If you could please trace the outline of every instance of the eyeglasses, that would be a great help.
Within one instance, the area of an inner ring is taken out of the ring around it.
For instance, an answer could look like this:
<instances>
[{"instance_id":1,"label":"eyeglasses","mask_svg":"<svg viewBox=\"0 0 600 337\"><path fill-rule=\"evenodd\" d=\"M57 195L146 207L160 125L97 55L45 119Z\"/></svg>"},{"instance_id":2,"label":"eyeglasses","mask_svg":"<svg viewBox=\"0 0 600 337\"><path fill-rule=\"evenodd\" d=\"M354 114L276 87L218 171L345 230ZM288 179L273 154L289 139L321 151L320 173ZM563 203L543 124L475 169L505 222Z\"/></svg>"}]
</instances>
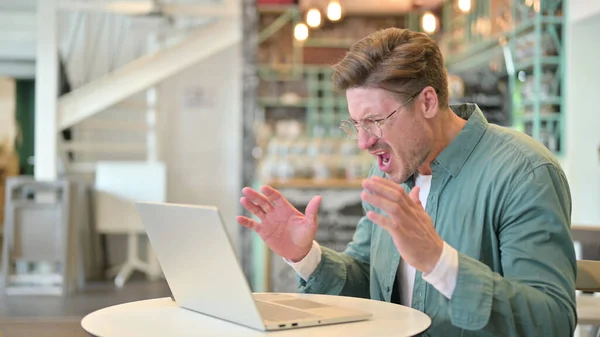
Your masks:
<instances>
[{"instance_id":1,"label":"eyeglasses","mask_svg":"<svg viewBox=\"0 0 600 337\"><path fill-rule=\"evenodd\" d=\"M409 99L400 106L386 117L381 119L376 120L369 118L357 122L350 119L343 121L342 122L339 128L343 131L352 139L358 139L359 132L358 127L359 126L369 135L378 139L382 138L382 130L381 126L386 122L398 111L403 107L413 100L418 94L418 93L409 98Z\"/></svg>"}]
</instances>

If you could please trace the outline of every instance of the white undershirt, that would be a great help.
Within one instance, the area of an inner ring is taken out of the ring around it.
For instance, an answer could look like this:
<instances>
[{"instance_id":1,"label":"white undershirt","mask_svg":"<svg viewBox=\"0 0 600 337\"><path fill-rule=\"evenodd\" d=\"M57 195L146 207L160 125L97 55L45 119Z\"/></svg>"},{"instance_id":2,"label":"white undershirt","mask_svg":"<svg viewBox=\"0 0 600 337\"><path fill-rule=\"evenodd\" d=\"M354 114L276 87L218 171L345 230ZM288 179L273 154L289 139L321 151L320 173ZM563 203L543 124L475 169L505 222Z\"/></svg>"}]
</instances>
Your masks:
<instances>
[{"instance_id":1,"label":"white undershirt","mask_svg":"<svg viewBox=\"0 0 600 337\"><path fill-rule=\"evenodd\" d=\"M444 247L441 256L433 270L427 275L423 274L422 276L425 281L431 284L447 298L451 299L456 283L458 271L458 252L452 247L444 242ZM400 264L397 272L398 274L397 280L401 290L401 304L407 306L411 305L415 274L415 268L400 259ZM314 240L312 248L304 259L296 263L283 259L306 281L314 271L321 261L321 256L322 252L318 243ZM431 185L431 175L418 175L414 185L420 187L419 198L424 209L425 208Z\"/></svg>"},{"instance_id":2,"label":"white undershirt","mask_svg":"<svg viewBox=\"0 0 600 337\"><path fill-rule=\"evenodd\" d=\"M411 305L415 274L416 272L415 268L408 264L401 257L398 272L397 280L400 284L401 296L400 303L407 306ZM415 187L420 187L419 198L423 207L425 209L431 185L431 175L418 175L415 181Z\"/></svg>"}]
</instances>

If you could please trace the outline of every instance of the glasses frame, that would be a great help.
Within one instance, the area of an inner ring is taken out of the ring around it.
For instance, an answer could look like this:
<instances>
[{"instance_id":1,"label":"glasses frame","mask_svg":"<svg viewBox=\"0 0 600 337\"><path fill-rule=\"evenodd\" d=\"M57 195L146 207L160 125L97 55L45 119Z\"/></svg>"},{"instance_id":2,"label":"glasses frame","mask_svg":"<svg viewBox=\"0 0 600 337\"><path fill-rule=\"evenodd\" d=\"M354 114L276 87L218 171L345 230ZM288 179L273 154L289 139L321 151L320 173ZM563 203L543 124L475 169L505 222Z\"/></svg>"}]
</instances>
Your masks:
<instances>
[{"instance_id":1,"label":"glasses frame","mask_svg":"<svg viewBox=\"0 0 600 337\"><path fill-rule=\"evenodd\" d=\"M403 103L392 112L385 117L380 119L376 119L368 118L361 121L354 121L350 118L342 121L339 127L349 138L354 139L358 139L359 131L358 126L364 130L367 134L378 139L380 139L383 135L383 131L382 126L401 109L411 102L414 98L420 94L420 91L412 96ZM364 126L365 121L368 121L379 129L379 135L375 134L372 130ZM349 125L356 130L356 134L354 136L345 130L345 125Z\"/></svg>"}]
</instances>

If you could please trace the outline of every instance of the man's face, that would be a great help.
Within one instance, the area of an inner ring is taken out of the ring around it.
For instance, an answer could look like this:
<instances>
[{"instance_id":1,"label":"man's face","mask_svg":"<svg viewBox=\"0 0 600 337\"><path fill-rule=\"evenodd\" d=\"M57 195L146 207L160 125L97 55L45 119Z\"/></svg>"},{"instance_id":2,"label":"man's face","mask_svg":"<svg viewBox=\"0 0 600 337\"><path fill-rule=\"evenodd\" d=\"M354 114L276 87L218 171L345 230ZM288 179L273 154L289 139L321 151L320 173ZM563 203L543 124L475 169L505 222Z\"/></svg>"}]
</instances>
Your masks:
<instances>
[{"instance_id":1,"label":"man's face","mask_svg":"<svg viewBox=\"0 0 600 337\"><path fill-rule=\"evenodd\" d=\"M377 88L353 88L346 91L350 117L354 121L359 122L369 119L380 122L381 138L371 135L358 126L358 147L362 150L367 150L377 158L380 170L387 174L388 179L398 182L403 182L414 173L423 163L432 149L433 143L433 133L422 112L422 101L420 95L415 96L411 102L406 105L386 90ZM397 110L389 119L383 120L396 110Z\"/></svg>"}]
</instances>

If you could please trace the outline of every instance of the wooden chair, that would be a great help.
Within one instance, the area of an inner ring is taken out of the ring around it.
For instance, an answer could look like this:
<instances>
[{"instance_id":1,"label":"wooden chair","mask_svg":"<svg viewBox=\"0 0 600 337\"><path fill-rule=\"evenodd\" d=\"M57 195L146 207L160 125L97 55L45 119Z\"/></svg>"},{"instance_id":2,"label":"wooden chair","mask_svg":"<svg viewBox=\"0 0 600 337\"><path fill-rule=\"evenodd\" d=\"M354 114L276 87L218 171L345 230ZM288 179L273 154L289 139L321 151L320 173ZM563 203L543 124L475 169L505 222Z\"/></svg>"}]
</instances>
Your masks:
<instances>
[{"instance_id":1,"label":"wooden chair","mask_svg":"<svg viewBox=\"0 0 600 337\"><path fill-rule=\"evenodd\" d=\"M577 270L576 289L585 292L600 292L600 261L584 260L577 260Z\"/></svg>"},{"instance_id":2,"label":"wooden chair","mask_svg":"<svg viewBox=\"0 0 600 337\"><path fill-rule=\"evenodd\" d=\"M577 299L578 324L586 326L583 336L597 337L600 336L600 297L586 294L581 294ZM576 289L588 293L600 293L600 261L582 260L577 260L577 270Z\"/></svg>"},{"instance_id":3,"label":"wooden chair","mask_svg":"<svg viewBox=\"0 0 600 337\"><path fill-rule=\"evenodd\" d=\"M589 257L583 256L577 262L577 267L578 273L576 283L576 289L584 293L577 296L577 302L578 324L586 327L583 336L600 337L600 295L588 293L600 293L600 261L594 260L589 260ZM585 225L575 224L571 226L574 243L577 242L583 246L596 247L600 246L600 225ZM593 255L592 259L596 259L596 255Z\"/></svg>"}]
</instances>

